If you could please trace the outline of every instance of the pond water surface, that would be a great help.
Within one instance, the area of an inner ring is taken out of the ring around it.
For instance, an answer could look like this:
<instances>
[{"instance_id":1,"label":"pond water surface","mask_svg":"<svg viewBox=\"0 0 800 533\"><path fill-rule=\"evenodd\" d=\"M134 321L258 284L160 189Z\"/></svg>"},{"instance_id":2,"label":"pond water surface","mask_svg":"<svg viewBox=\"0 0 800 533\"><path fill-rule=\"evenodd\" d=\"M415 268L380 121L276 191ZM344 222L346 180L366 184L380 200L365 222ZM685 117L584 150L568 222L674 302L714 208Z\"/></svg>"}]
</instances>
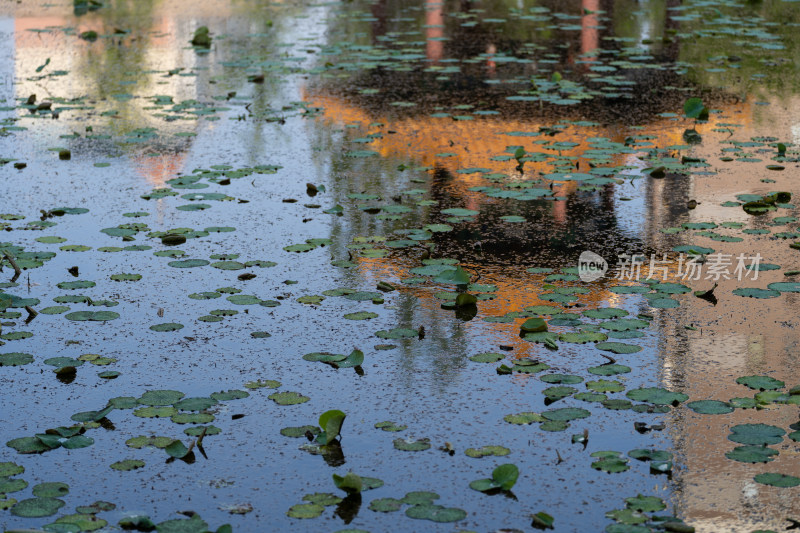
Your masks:
<instances>
[{"instance_id":1,"label":"pond water surface","mask_svg":"<svg viewBox=\"0 0 800 533\"><path fill-rule=\"evenodd\" d=\"M111 531L134 516L147 516L162 531L322 531L526 531L551 524L555 531L780 531L800 520L800 370L797 319L800 266L796 175L800 160L799 40L800 4L775 0L739 3L706 0L499 1L271 3L257 1L111 0L100 2L6 3L0 7L0 322L0 481L0 523L6 530ZM329 409L346 413L339 443L322 446L302 435ZM515 465L520 475L510 491L479 492L469 486L503 464ZM581 253L593 252L608 262L606 276L585 282L578 267ZM363 494L349 496L333 482L350 471L363 478ZM211 31L209 46L190 44L203 25ZM641 255L639 267L622 262Z\"/></svg>"}]
</instances>

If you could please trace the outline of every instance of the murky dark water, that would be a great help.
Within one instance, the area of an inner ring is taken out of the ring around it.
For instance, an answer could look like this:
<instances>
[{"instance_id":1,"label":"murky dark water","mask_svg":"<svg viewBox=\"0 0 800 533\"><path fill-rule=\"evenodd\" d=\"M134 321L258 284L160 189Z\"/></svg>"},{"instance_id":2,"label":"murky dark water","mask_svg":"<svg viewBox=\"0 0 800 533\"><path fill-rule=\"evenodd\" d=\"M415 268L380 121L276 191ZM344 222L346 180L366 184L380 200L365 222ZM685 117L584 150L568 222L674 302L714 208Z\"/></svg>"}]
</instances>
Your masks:
<instances>
[{"instance_id":1,"label":"murky dark water","mask_svg":"<svg viewBox=\"0 0 800 533\"><path fill-rule=\"evenodd\" d=\"M556 531L657 531L669 515L703 532L782 530L800 507L800 487L767 485L759 474L777 473L798 481L797 346L797 284L770 286L797 278L797 208L783 197L765 215L749 215L740 205L778 190L795 194L798 123L794 54L800 9L790 1L745 3L587 0L568 6L552 2L355 2L322 4L150 1L79 5L22 3L0 7L0 246L23 268L15 283L5 284L0 342L0 443L75 424L70 416L120 402L102 421L82 426L92 446L30 454L0 448L0 526L51 531L112 530L124 516L145 514L158 524L196 511L208 526L185 525L188 531L214 531L227 522L237 531L445 531L530 530L532 513L552 514ZM157 419L138 416L150 390L175 390L189 398L246 389L247 398L222 400L184 425L167 404ZM384 485L304 520L286 514L312 492L344 495L330 477L350 472L381 479ZM783 431L768 463L732 461L731 427L759 422ZM340 448L319 456L300 448L307 439L282 436L281 428L312 425L330 408L346 412ZM396 512L375 511L382 498L400 498L412 491L436 491L439 505L463 510L465 518L442 524ZM213 424L193 462L171 461L163 449L125 444L137 435L194 441L185 428ZM506 462L521 472L512 494L486 495L468 487ZM510 424L504 416L566 407L586 409L591 416L558 423ZM452 309L459 287L436 277L457 264L470 276L476 305ZM54 504L33 487L46 481L69 484L60 508L28 519L25 506ZM587 250L609 260L609 274L589 283L578 278L578 256ZM303 359L310 352L348 354L355 348L365 353L358 371ZM643 447L673 453L669 476L626 454ZM619 256L644 254L640 279L619 279ZM614 450L629 462L617 473L597 469L598 452ZM686 394L674 404L636 397L641 386ZM638 495L657 497L653 509L606 515ZM768 376L784 383L762 392L735 381L743 376ZM705 255L698 280L683 276L687 252ZM522 323L542 315L551 334L520 335ZM307 396L307 402L283 407L267 397L288 390ZM739 254L761 257L762 271L734 272ZM700 97L709 120L685 118L684 102ZM728 414L699 414L696 400L726 401ZM465 449L503 445L508 456L471 458ZM208 50L188 44L199 26L208 26L213 40ZM402 451L396 440L430 439L427 451ZM621 323L591 313L604 307L641 322ZM74 375L53 372L67 362L51 358L81 358ZM70 515L99 500L114 503L113 510L82 509L84 520ZM716 252L729 260L725 275L712 276ZM145 462L132 472L110 468L126 458ZM409 426L397 434L374 428L383 420ZM177 247L161 243L166 232L189 237ZM469 359L489 351L505 358L489 364ZM715 303L691 294L715 284ZM599 376L612 360L630 372ZM23 474L2 475L6 461L25 467ZM549 368L526 374L525 360L544 362ZM278 380L279 388L252 388L255 380ZM661 271L649 271L649 259L666 255ZM738 292L747 287L764 289L757 299ZM172 332L150 329L165 322L182 326ZM566 397L552 402L561 375ZM140 274L139 281L114 281L118 274ZM7 258L0 278L15 276ZM587 430L588 444L572 442ZM25 304L39 312L30 322ZM377 291L383 281L397 290Z\"/></svg>"}]
</instances>

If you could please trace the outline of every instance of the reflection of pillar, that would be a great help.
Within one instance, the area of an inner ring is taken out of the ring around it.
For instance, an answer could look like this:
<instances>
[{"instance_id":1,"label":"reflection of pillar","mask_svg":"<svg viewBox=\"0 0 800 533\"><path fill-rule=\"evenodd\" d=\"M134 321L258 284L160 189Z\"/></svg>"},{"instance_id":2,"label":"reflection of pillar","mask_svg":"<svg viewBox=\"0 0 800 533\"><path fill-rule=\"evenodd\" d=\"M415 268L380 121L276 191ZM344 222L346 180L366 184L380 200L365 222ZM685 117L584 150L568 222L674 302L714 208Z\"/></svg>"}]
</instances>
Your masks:
<instances>
[{"instance_id":1,"label":"reflection of pillar","mask_svg":"<svg viewBox=\"0 0 800 533\"><path fill-rule=\"evenodd\" d=\"M600 0L582 0L582 9L583 11L581 37L581 46L582 60L587 61L595 61L596 55L588 56L586 55L594 51L599 48L599 32L598 28L599 22L597 12L600 8Z\"/></svg>"},{"instance_id":2,"label":"reflection of pillar","mask_svg":"<svg viewBox=\"0 0 800 533\"><path fill-rule=\"evenodd\" d=\"M10 107L15 105L14 99L15 95L14 87L15 57L14 18L0 18L0 58L3 62L3 67L0 71L0 102Z\"/></svg>"},{"instance_id":3,"label":"reflection of pillar","mask_svg":"<svg viewBox=\"0 0 800 533\"><path fill-rule=\"evenodd\" d=\"M487 46L486 54L487 52L487 71L490 77L494 77L496 73L496 63L494 60L494 56L497 50L495 44L492 43Z\"/></svg>"},{"instance_id":4,"label":"reflection of pillar","mask_svg":"<svg viewBox=\"0 0 800 533\"><path fill-rule=\"evenodd\" d=\"M553 220L559 225L564 225L567 221L567 200L558 200L553 202L553 207L552 212Z\"/></svg>"},{"instance_id":5,"label":"reflection of pillar","mask_svg":"<svg viewBox=\"0 0 800 533\"><path fill-rule=\"evenodd\" d=\"M444 44L441 39L444 35L444 28L443 5L441 1L427 0L425 5L426 7L426 56L429 61L438 62L443 56L444 48Z\"/></svg>"},{"instance_id":6,"label":"reflection of pillar","mask_svg":"<svg viewBox=\"0 0 800 533\"><path fill-rule=\"evenodd\" d=\"M664 26L664 36L670 38L669 43L666 47L665 52L667 59L674 61L678 60L680 53L680 39L679 34L680 26L680 22L673 17L669 15L671 9L681 6L681 0L667 0L666 5L666 10L667 14Z\"/></svg>"},{"instance_id":7,"label":"reflection of pillar","mask_svg":"<svg viewBox=\"0 0 800 533\"><path fill-rule=\"evenodd\" d=\"M387 28L386 0L379 0L371 4L370 8L373 19L371 24L372 34L372 43L375 44L378 42L375 38L385 35Z\"/></svg>"}]
</instances>

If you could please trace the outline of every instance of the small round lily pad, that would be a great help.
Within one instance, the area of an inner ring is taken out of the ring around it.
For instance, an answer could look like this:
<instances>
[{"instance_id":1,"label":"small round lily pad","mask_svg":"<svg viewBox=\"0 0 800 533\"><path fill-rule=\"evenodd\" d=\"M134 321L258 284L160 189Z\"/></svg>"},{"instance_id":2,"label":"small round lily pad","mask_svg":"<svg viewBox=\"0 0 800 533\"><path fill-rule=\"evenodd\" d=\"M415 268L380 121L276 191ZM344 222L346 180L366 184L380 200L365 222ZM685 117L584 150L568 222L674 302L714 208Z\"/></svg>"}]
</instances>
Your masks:
<instances>
[{"instance_id":1,"label":"small round lily pad","mask_svg":"<svg viewBox=\"0 0 800 533\"><path fill-rule=\"evenodd\" d=\"M431 448L430 440L426 438L414 440L414 439L405 440L407 439L395 439L393 442L394 447L399 450L406 451L422 451L427 450Z\"/></svg>"},{"instance_id":2,"label":"small round lily pad","mask_svg":"<svg viewBox=\"0 0 800 533\"><path fill-rule=\"evenodd\" d=\"M158 324L150 326L149 329L153 331L160 332L170 332L179 330L183 328L183 325L179 323L161 323L163 324Z\"/></svg>"},{"instance_id":3,"label":"small round lily pad","mask_svg":"<svg viewBox=\"0 0 800 533\"><path fill-rule=\"evenodd\" d=\"M687 407L693 411L700 414L726 414L734 411L734 407L728 403L715 400L698 400L686 404Z\"/></svg>"},{"instance_id":4,"label":"small round lily pad","mask_svg":"<svg viewBox=\"0 0 800 533\"><path fill-rule=\"evenodd\" d=\"M505 355L497 353L488 352L471 356L469 359L474 362L483 363L493 363L501 360L505 358Z\"/></svg>"},{"instance_id":5,"label":"small round lily pad","mask_svg":"<svg viewBox=\"0 0 800 533\"><path fill-rule=\"evenodd\" d=\"M22 466L12 462L0 462L0 478L9 477L21 474L25 472L25 468Z\"/></svg>"},{"instance_id":6,"label":"small round lily pad","mask_svg":"<svg viewBox=\"0 0 800 533\"><path fill-rule=\"evenodd\" d=\"M455 508L447 508L442 506L429 504L415 505L407 509L405 513L409 518L430 520L430 521L446 523L447 522L456 522L465 519L468 514L461 509Z\"/></svg>"},{"instance_id":7,"label":"small round lily pad","mask_svg":"<svg viewBox=\"0 0 800 533\"><path fill-rule=\"evenodd\" d=\"M673 392L662 388L653 387L642 388L631 390L626 393L627 397L635 401L640 401L660 405L676 405L688 399L688 396L682 393Z\"/></svg>"},{"instance_id":8,"label":"small round lily pad","mask_svg":"<svg viewBox=\"0 0 800 533\"><path fill-rule=\"evenodd\" d=\"M383 422L376 423L374 427L381 430L389 432L399 432L407 429L408 425L399 425L394 422L390 421L385 421Z\"/></svg>"},{"instance_id":9,"label":"small round lily pad","mask_svg":"<svg viewBox=\"0 0 800 533\"><path fill-rule=\"evenodd\" d=\"M69 493L69 487L67 484L59 482L49 482L45 483L41 483L33 487L32 492L34 496L41 498L50 498L63 497Z\"/></svg>"},{"instance_id":10,"label":"small round lily pad","mask_svg":"<svg viewBox=\"0 0 800 533\"><path fill-rule=\"evenodd\" d=\"M269 399L280 405L292 405L304 403L310 400L310 398L301 394L297 392L277 392L279 393L274 393L268 396L268 400Z\"/></svg>"},{"instance_id":11,"label":"small round lily pad","mask_svg":"<svg viewBox=\"0 0 800 533\"><path fill-rule=\"evenodd\" d=\"M607 376L611 376L631 372L631 368L627 366L618 364L606 364L595 367L592 367L588 369L589 372L596 375Z\"/></svg>"},{"instance_id":12,"label":"small round lily pad","mask_svg":"<svg viewBox=\"0 0 800 533\"><path fill-rule=\"evenodd\" d=\"M754 375L752 376L744 376L736 379L737 383L745 385L750 388L756 390L772 390L779 389L785 386L784 382L768 376L762 376Z\"/></svg>"},{"instance_id":13,"label":"small round lily pad","mask_svg":"<svg viewBox=\"0 0 800 533\"><path fill-rule=\"evenodd\" d=\"M783 441L783 437L787 432L781 427L758 423L756 424L742 424L731 427L731 434L727 435L729 440L742 444L758 446L774 445Z\"/></svg>"},{"instance_id":14,"label":"small round lily pad","mask_svg":"<svg viewBox=\"0 0 800 533\"><path fill-rule=\"evenodd\" d=\"M168 390L151 390L146 392L138 399L138 403L149 406L165 406L172 405L181 400L186 395L180 391Z\"/></svg>"},{"instance_id":15,"label":"small round lily pad","mask_svg":"<svg viewBox=\"0 0 800 533\"><path fill-rule=\"evenodd\" d=\"M380 512L393 512L399 510L402 506L404 502L400 500L393 498L380 498L374 500L370 502L369 509L373 511Z\"/></svg>"},{"instance_id":16,"label":"small round lily pad","mask_svg":"<svg viewBox=\"0 0 800 533\"><path fill-rule=\"evenodd\" d=\"M776 450L763 446L740 446L726 453L725 456L729 459L741 462L750 463L764 463L772 461L780 453Z\"/></svg>"},{"instance_id":17,"label":"small round lily pad","mask_svg":"<svg viewBox=\"0 0 800 533\"><path fill-rule=\"evenodd\" d=\"M763 473L755 476L754 480L759 483L772 486L783 488L795 487L800 485L800 478L794 476L778 473Z\"/></svg>"},{"instance_id":18,"label":"small round lily pad","mask_svg":"<svg viewBox=\"0 0 800 533\"><path fill-rule=\"evenodd\" d=\"M146 465L144 462L140 460L127 459L125 460L113 463L110 466L112 469L120 471L128 471L140 468Z\"/></svg>"},{"instance_id":19,"label":"small round lily pad","mask_svg":"<svg viewBox=\"0 0 800 533\"><path fill-rule=\"evenodd\" d=\"M624 343L616 342L601 342L594 345L598 350L609 351L616 354L629 354L638 352L642 350L641 346Z\"/></svg>"},{"instance_id":20,"label":"small round lily pad","mask_svg":"<svg viewBox=\"0 0 800 533\"><path fill-rule=\"evenodd\" d=\"M0 354L0 367L5 366L20 366L31 363L34 359L32 355L25 353L15 352L10 353Z\"/></svg>"},{"instance_id":21,"label":"small round lily pad","mask_svg":"<svg viewBox=\"0 0 800 533\"><path fill-rule=\"evenodd\" d=\"M545 418L538 413L532 412L523 412L516 414L509 414L504 417L504 421L505 421L511 424L520 425L527 425L536 422L544 422Z\"/></svg>"},{"instance_id":22,"label":"small round lily pad","mask_svg":"<svg viewBox=\"0 0 800 533\"><path fill-rule=\"evenodd\" d=\"M553 421L563 421L567 422L573 420L585 418L590 416L591 412L583 408L565 407L566 408L555 409L542 412L541 415L545 419Z\"/></svg>"}]
</instances>

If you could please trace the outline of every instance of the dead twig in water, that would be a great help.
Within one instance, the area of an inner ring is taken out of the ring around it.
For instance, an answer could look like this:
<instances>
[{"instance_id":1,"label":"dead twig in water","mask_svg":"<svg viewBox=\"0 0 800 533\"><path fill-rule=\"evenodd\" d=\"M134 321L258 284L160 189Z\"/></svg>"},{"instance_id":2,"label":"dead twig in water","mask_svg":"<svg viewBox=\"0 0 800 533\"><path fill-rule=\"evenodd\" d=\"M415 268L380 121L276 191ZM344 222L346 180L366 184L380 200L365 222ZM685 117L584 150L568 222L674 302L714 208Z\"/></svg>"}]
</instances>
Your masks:
<instances>
[{"instance_id":1,"label":"dead twig in water","mask_svg":"<svg viewBox=\"0 0 800 533\"><path fill-rule=\"evenodd\" d=\"M605 358L609 360L609 363L605 363L608 364L613 364L617 362L617 360L616 359L612 357L601 353L600 355Z\"/></svg>"},{"instance_id":2,"label":"dead twig in water","mask_svg":"<svg viewBox=\"0 0 800 533\"><path fill-rule=\"evenodd\" d=\"M34 309L30 306L24 306L25 310L28 312L28 316L25 321L26 324L28 324L37 317L39 313Z\"/></svg>"},{"instance_id":3,"label":"dead twig in water","mask_svg":"<svg viewBox=\"0 0 800 533\"><path fill-rule=\"evenodd\" d=\"M20 276L22 272L20 268L16 262L13 256L6 251L2 251L4 256L12 266L16 274L10 280L13 284Z\"/></svg>"}]
</instances>

